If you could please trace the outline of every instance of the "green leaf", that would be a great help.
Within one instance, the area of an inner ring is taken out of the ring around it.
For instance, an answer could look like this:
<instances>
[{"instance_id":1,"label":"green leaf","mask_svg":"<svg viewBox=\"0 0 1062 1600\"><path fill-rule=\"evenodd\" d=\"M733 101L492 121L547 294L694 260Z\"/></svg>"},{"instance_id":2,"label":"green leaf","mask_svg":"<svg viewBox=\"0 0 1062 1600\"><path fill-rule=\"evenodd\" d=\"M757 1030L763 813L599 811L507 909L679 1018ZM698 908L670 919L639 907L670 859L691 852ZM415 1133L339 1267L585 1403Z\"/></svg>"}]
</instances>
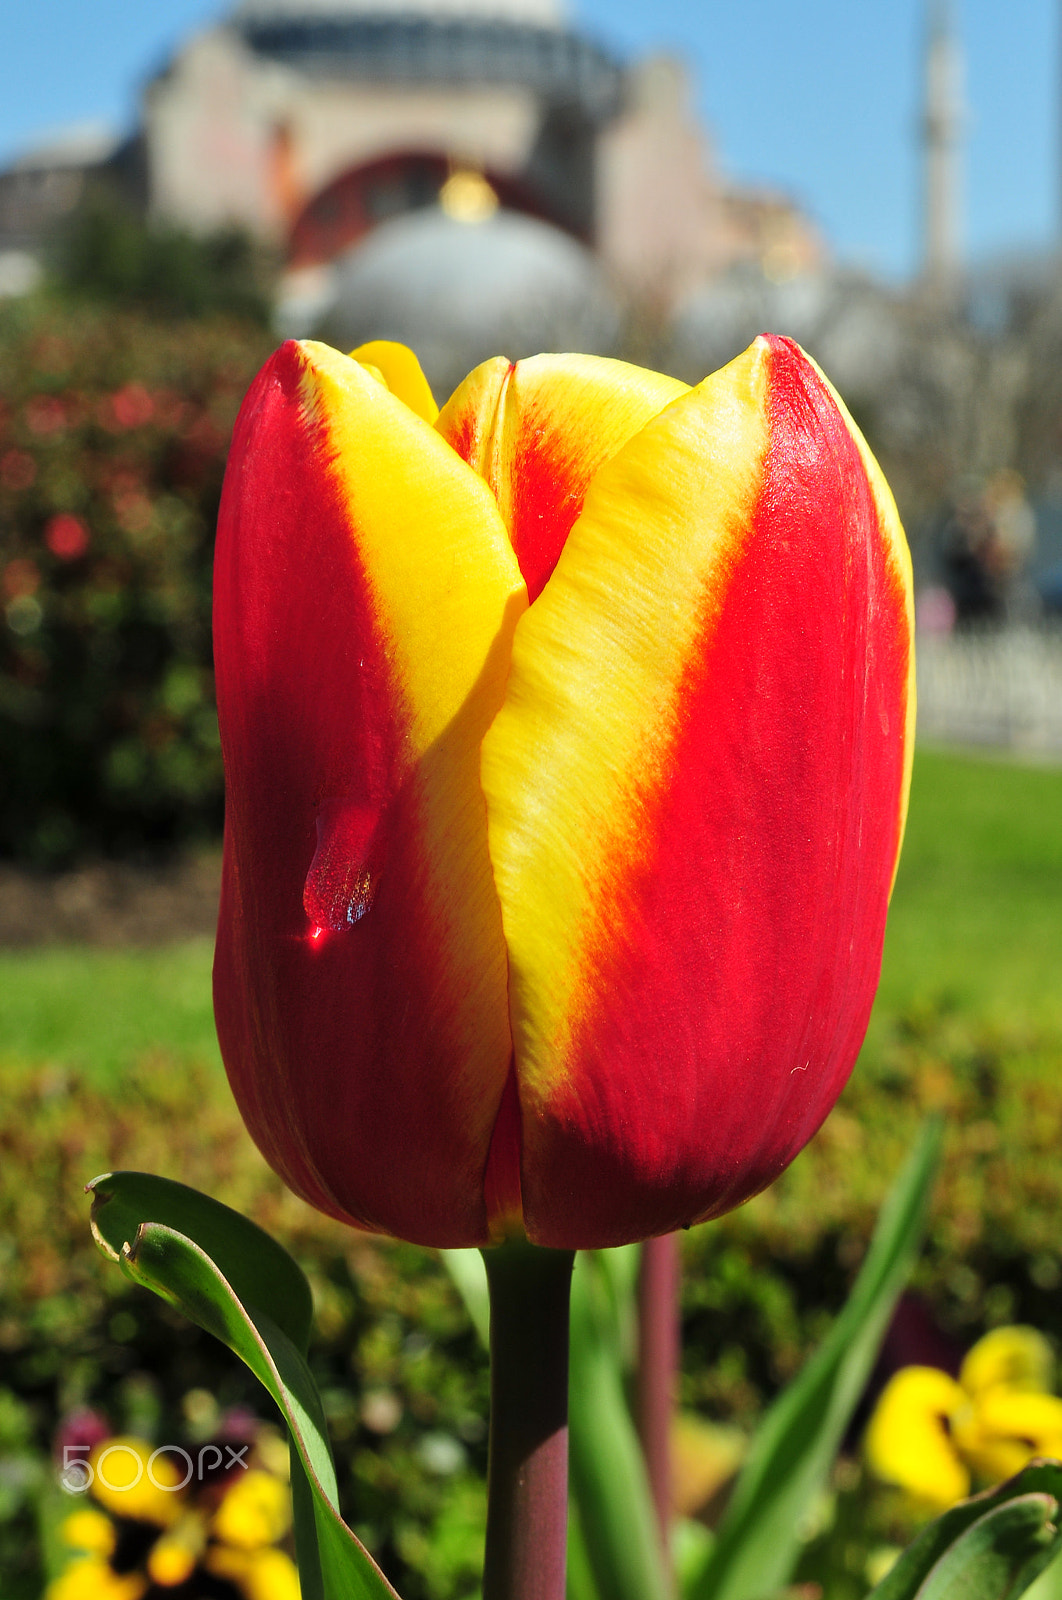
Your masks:
<instances>
[{"instance_id":1,"label":"green leaf","mask_svg":"<svg viewBox=\"0 0 1062 1600\"><path fill-rule=\"evenodd\" d=\"M292 1489L302 1600L395 1600L395 1591L339 1515L335 1473L320 1399L305 1360L312 1305L308 1284L296 1263L266 1234L237 1213L180 1184L138 1173L111 1173L86 1186L93 1195L92 1227L97 1243L131 1280L152 1290L239 1355L272 1395L287 1421L292 1444Z\"/></svg>"},{"instance_id":2,"label":"green leaf","mask_svg":"<svg viewBox=\"0 0 1062 1600\"><path fill-rule=\"evenodd\" d=\"M636 1251L579 1252L573 1276L570 1369L570 1467L572 1496L576 1504L585 1558L598 1593L607 1600L666 1600L670 1592L641 1448L629 1411L623 1385L624 1322L631 1288L630 1253L638 1261Z\"/></svg>"},{"instance_id":3,"label":"green leaf","mask_svg":"<svg viewBox=\"0 0 1062 1600\"><path fill-rule=\"evenodd\" d=\"M872 1592L872 1600L1015 1600L1060 1553L1062 1538L1057 1522L1062 1490L1062 1467L1057 1462L1035 1461L1006 1483L957 1505L926 1527Z\"/></svg>"},{"instance_id":4,"label":"green leaf","mask_svg":"<svg viewBox=\"0 0 1062 1600\"><path fill-rule=\"evenodd\" d=\"M1055 1554L1045 1568L1025 1592L1027 1600L1062 1600L1062 1555Z\"/></svg>"},{"instance_id":5,"label":"green leaf","mask_svg":"<svg viewBox=\"0 0 1062 1600\"><path fill-rule=\"evenodd\" d=\"M125 1244L131 1244L142 1221L163 1224L195 1241L202 1251L221 1267L236 1297L247 1307L259 1306L266 1311L302 1353L307 1349L312 1320L312 1294L304 1274L286 1250L249 1219L187 1186L146 1173L122 1172L98 1177L85 1187L93 1196L90 1227L103 1254L120 1263Z\"/></svg>"},{"instance_id":6,"label":"green leaf","mask_svg":"<svg viewBox=\"0 0 1062 1600\"><path fill-rule=\"evenodd\" d=\"M770 1409L757 1434L710 1553L686 1588L687 1600L757 1600L785 1585L799 1553L801 1520L825 1484L849 1420L867 1382L896 1301L912 1269L921 1240L941 1143L942 1124L930 1118L881 1212L867 1256L847 1302L822 1345Z\"/></svg>"},{"instance_id":7,"label":"green leaf","mask_svg":"<svg viewBox=\"0 0 1062 1600\"><path fill-rule=\"evenodd\" d=\"M566 1574L566 1600L600 1600L583 1537L576 1502L570 1499L569 1510Z\"/></svg>"},{"instance_id":8,"label":"green leaf","mask_svg":"<svg viewBox=\"0 0 1062 1600\"><path fill-rule=\"evenodd\" d=\"M482 1253L477 1247L441 1249L440 1255L464 1303L476 1332L485 1348L489 1350L489 1329L490 1315L488 1282Z\"/></svg>"}]
</instances>

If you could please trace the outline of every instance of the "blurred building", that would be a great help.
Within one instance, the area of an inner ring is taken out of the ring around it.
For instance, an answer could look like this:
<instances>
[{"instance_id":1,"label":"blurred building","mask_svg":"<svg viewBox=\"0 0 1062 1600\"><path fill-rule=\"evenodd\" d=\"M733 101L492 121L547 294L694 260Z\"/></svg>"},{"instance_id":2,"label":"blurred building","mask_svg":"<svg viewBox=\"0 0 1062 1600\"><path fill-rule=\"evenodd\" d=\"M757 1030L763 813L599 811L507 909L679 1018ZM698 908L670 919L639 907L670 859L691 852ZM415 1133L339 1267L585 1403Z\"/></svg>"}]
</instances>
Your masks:
<instances>
[{"instance_id":1,"label":"blurred building","mask_svg":"<svg viewBox=\"0 0 1062 1600\"><path fill-rule=\"evenodd\" d=\"M774 275L791 275L821 262L824 246L810 221L784 196L733 190L720 176L709 141L690 109L682 68L666 60L628 63L566 22L558 0L243 0L214 27L189 39L143 91L141 127L123 157L150 215L202 232L238 225L280 253L291 275L288 298L313 303L326 269L383 223L436 204L454 175L470 174L486 183L502 210L529 217L568 236L593 253L610 286L622 295L648 296L661 307L737 262L761 264Z\"/></svg>"},{"instance_id":2,"label":"blurred building","mask_svg":"<svg viewBox=\"0 0 1062 1600\"><path fill-rule=\"evenodd\" d=\"M0 173L0 296L22 294L35 286L41 275L39 248L57 223L71 214L83 198L89 177L112 160L120 142L108 128L95 124L80 124L46 135L39 144Z\"/></svg>"},{"instance_id":3,"label":"blurred building","mask_svg":"<svg viewBox=\"0 0 1062 1600\"><path fill-rule=\"evenodd\" d=\"M285 249L294 267L332 259L379 221L432 202L454 167L482 172L510 207L533 212L585 238L593 229L594 146L598 131L618 110L623 88L621 67L609 54L561 25L552 0L502 0L478 6L438 0L412 7L383 0L244 0L224 24L189 41L145 94L143 123L152 210L202 231L236 222Z\"/></svg>"},{"instance_id":4,"label":"blurred building","mask_svg":"<svg viewBox=\"0 0 1062 1600\"><path fill-rule=\"evenodd\" d=\"M203 229L235 221L283 248L293 270L329 262L384 220L433 203L454 171L469 170L486 179L504 209L535 217L592 246L621 290L670 296L733 263L789 252L794 268L819 260L823 248L810 224L784 198L729 194L716 171L707 139L691 114L681 69L670 61L623 64L605 48L566 25L558 0L242 0L226 23L189 42L144 96L144 135L152 209L160 216Z\"/></svg>"}]
</instances>

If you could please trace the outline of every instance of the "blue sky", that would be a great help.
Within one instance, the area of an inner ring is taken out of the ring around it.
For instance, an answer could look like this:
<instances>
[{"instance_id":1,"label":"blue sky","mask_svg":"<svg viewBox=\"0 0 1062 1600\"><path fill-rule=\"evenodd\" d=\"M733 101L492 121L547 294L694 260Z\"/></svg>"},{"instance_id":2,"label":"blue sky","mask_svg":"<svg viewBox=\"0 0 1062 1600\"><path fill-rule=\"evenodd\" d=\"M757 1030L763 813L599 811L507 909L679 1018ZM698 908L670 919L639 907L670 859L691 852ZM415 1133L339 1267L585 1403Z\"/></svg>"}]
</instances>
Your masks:
<instances>
[{"instance_id":1,"label":"blue sky","mask_svg":"<svg viewBox=\"0 0 1062 1600\"><path fill-rule=\"evenodd\" d=\"M568 0L573 16L584 28L629 54L663 48L684 55L693 73L697 110L714 138L719 164L732 177L781 187L799 199L823 229L837 257L898 279L915 269L919 244L917 135L924 0L605 0ZM1051 245L1060 227L1062 184L1059 171L1059 0L952 0L966 59L967 132L964 233L970 259ZM50 127L75 120L103 119L124 127L134 119L137 88L188 30L214 20L225 7L220 0L27 0L8 8L0 33L0 161Z\"/></svg>"}]
</instances>

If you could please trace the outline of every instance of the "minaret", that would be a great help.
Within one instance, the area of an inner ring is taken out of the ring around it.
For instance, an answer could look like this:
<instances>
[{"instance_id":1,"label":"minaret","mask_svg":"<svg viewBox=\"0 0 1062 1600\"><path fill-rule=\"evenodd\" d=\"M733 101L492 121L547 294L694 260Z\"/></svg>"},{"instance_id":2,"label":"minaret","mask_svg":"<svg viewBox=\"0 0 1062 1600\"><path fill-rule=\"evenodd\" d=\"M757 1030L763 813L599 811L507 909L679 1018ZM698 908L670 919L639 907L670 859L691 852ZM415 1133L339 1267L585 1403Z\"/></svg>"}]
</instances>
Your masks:
<instances>
[{"instance_id":1,"label":"minaret","mask_svg":"<svg viewBox=\"0 0 1062 1600\"><path fill-rule=\"evenodd\" d=\"M927 286L943 290L953 283L960 269L960 140L963 120L961 51L951 25L948 0L930 0L926 41L923 140L924 162L924 225L922 277Z\"/></svg>"}]
</instances>

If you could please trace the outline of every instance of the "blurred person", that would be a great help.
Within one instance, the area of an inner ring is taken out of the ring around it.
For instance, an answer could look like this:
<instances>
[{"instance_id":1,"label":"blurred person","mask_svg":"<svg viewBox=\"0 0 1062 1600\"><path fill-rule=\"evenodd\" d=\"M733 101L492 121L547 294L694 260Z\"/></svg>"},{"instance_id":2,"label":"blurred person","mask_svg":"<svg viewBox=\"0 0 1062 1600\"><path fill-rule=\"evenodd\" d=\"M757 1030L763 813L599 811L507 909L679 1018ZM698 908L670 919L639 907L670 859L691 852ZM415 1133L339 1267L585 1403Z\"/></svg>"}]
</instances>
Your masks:
<instances>
[{"instance_id":1,"label":"blurred person","mask_svg":"<svg viewBox=\"0 0 1062 1600\"><path fill-rule=\"evenodd\" d=\"M990 555L1005 617L1009 621L1027 620L1039 610L1036 591L1029 578L1028 571L1035 550L1037 529L1035 512L1026 497L1024 479L1013 469L1003 469L991 476L984 493L984 503L993 528Z\"/></svg>"},{"instance_id":2,"label":"blurred person","mask_svg":"<svg viewBox=\"0 0 1062 1600\"><path fill-rule=\"evenodd\" d=\"M1004 613L1003 588L1000 579L1000 564L996 554L996 528L983 494L979 489L968 486L959 492L951 511L946 515L941 534L942 563L945 584L954 602L957 626L1001 621Z\"/></svg>"}]
</instances>

